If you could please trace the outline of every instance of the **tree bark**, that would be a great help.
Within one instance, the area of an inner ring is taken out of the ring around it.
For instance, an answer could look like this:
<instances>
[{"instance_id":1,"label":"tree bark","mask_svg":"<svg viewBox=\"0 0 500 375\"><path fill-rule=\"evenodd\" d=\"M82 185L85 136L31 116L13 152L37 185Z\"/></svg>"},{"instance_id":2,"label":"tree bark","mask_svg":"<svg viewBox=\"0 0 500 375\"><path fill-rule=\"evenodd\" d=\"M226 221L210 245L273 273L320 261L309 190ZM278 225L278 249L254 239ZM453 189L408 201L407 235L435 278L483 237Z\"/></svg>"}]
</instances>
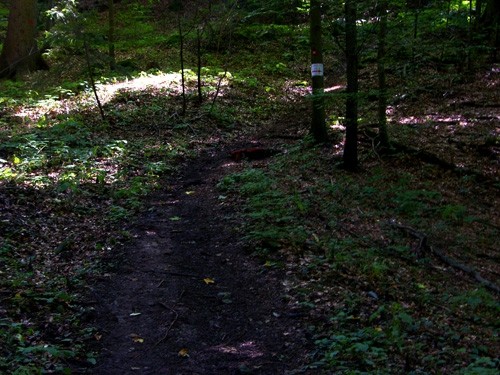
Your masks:
<instances>
[{"instance_id":1,"label":"tree bark","mask_svg":"<svg viewBox=\"0 0 500 375\"><path fill-rule=\"evenodd\" d=\"M357 128L358 122L358 66L357 35L356 22L357 12L355 0L346 0L345 5L346 27L346 52L347 74L347 86L346 91L347 95L346 102L346 136L343 155L344 168L348 170L356 170L358 166L358 132Z\"/></svg>"},{"instance_id":2,"label":"tree bark","mask_svg":"<svg viewBox=\"0 0 500 375\"><path fill-rule=\"evenodd\" d=\"M497 55L500 48L500 30L499 26L500 22L500 2L497 0L487 0L485 6L484 12L481 16L480 23L482 28L486 30L492 40L494 48L492 55L493 61L497 62Z\"/></svg>"},{"instance_id":3,"label":"tree bark","mask_svg":"<svg viewBox=\"0 0 500 375\"><path fill-rule=\"evenodd\" d=\"M202 30L199 26L197 29L197 79L198 101L200 105L203 101L202 84L201 72L202 66Z\"/></svg>"},{"instance_id":4,"label":"tree bark","mask_svg":"<svg viewBox=\"0 0 500 375\"><path fill-rule=\"evenodd\" d=\"M116 69L116 65L115 44L115 19L114 0L108 0L109 23L108 38L109 61L109 66L112 71Z\"/></svg>"},{"instance_id":5,"label":"tree bark","mask_svg":"<svg viewBox=\"0 0 500 375\"><path fill-rule=\"evenodd\" d=\"M387 94L385 65L386 55L387 18L387 0L381 0L380 4L379 13L380 17L378 35L378 53L377 60L378 82L379 95L378 100L378 119L380 150L386 150L389 148L389 140L387 126L387 117L386 113L387 105Z\"/></svg>"},{"instance_id":6,"label":"tree bark","mask_svg":"<svg viewBox=\"0 0 500 375\"><path fill-rule=\"evenodd\" d=\"M481 16L482 10L482 0L476 0L475 11L476 13L475 17L476 21L477 22Z\"/></svg>"},{"instance_id":7,"label":"tree bark","mask_svg":"<svg viewBox=\"0 0 500 375\"><path fill-rule=\"evenodd\" d=\"M184 62L185 64L184 57L184 36L182 26L182 22L181 17L182 16L178 15L178 27L180 48L179 49L179 54L181 70L181 74L182 96L182 117L186 114L187 105L186 90L185 79Z\"/></svg>"},{"instance_id":8,"label":"tree bark","mask_svg":"<svg viewBox=\"0 0 500 375\"><path fill-rule=\"evenodd\" d=\"M500 21L500 2L497 0L487 0L484 12L482 16L482 20L483 26L488 26L486 27L492 26Z\"/></svg>"},{"instance_id":9,"label":"tree bark","mask_svg":"<svg viewBox=\"0 0 500 375\"><path fill-rule=\"evenodd\" d=\"M322 49L322 36L321 13L321 0L311 0L310 7L310 33L312 85L312 113L311 132L316 142L323 143L328 141L328 135L326 130L325 117L324 92L323 58Z\"/></svg>"},{"instance_id":10,"label":"tree bark","mask_svg":"<svg viewBox=\"0 0 500 375\"><path fill-rule=\"evenodd\" d=\"M14 77L17 73L29 71L43 67L43 61L41 60L36 41L37 19L37 0L14 0L11 2L6 37L0 57L0 77Z\"/></svg>"}]
</instances>

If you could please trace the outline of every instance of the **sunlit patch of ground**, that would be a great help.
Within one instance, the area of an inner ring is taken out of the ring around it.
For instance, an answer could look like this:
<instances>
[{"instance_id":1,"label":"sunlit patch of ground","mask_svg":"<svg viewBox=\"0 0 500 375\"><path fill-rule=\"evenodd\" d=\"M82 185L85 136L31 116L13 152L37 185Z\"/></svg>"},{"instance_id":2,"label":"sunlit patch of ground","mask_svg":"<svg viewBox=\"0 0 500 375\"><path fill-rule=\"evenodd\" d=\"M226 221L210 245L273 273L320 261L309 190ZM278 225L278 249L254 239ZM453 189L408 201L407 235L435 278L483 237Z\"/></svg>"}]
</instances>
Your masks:
<instances>
[{"instance_id":1,"label":"sunlit patch of ground","mask_svg":"<svg viewBox=\"0 0 500 375\"><path fill-rule=\"evenodd\" d=\"M224 354L232 354L247 358L257 358L263 356L264 354L257 346L255 342L247 341L248 342L243 342L233 346L225 345L220 345L214 349Z\"/></svg>"},{"instance_id":2,"label":"sunlit patch of ground","mask_svg":"<svg viewBox=\"0 0 500 375\"><path fill-rule=\"evenodd\" d=\"M167 89L172 90L173 93L178 94L182 93L181 78L180 73L161 73L156 75L144 74L132 79L127 79L122 82L98 84L97 87L101 102L104 104L112 100L119 92L128 91L139 91L155 89Z\"/></svg>"},{"instance_id":3,"label":"sunlit patch of ground","mask_svg":"<svg viewBox=\"0 0 500 375\"><path fill-rule=\"evenodd\" d=\"M97 101L90 86L84 91L78 94L74 93L66 94L59 98L49 95L42 99L36 100L30 104L14 106L12 116L27 129L48 119L63 115L69 115L74 112L87 108L97 110ZM177 97L182 94L182 77L180 73L167 73L149 74L144 72L133 78L127 78L123 81L111 80L102 83L96 82L97 95L102 106L111 102L118 96L126 92L167 92L171 95ZM225 96L232 77L221 72L217 77L209 76L203 77L202 85L206 96L212 96L216 91L219 98ZM197 78L191 70L186 70L185 79L185 94L192 93L195 89Z\"/></svg>"}]
</instances>

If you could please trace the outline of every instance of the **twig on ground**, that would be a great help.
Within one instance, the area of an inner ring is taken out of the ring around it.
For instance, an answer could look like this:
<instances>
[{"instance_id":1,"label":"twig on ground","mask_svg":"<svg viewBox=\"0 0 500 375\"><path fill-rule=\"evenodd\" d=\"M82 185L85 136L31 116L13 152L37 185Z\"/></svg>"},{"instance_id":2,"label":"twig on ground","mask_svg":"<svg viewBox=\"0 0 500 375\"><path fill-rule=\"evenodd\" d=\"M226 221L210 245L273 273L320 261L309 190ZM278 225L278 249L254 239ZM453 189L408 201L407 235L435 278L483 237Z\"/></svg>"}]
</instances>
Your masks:
<instances>
[{"instance_id":1,"label":"twig on ground","mask_svg":"<svg viewBox=\"0 0 500 375\"><path fill-rule=\"evenodd\" d=\"M500 294L500 286L491 281L486 279L478 272L473 268L467 265L461 263L445 254L439 249L433 246L429 245L427 235L411 227L405 226L392 221L391 221L389 226L396 228L405 232L418 239L419 243L415 250L417 257L425 251L428 251L436 256L440 261L473 277L478 282L487 288L495 292Z\"/></svg>"},{"instance_id":2,"label":"twig on ground","mask_svg":"<svg viewBox=\"0 0 500 375\"><path fill-rule=\"evenodd\" d=\"M160 302L160 306L161 305L166 308L173 312L175 315L174 319L172 321L168 327L163 337L156 342L153 347L155 347L165 340L166 340L169 334L171 329L178 319L179 315L175 310L167 306L163 303Z\"/></svg>"},{"instance_id":3,"label":"twig on ground","mask_svg":"<svg viewBox=\"0 0 500 375\"><path fill-rule=\"evenodd\" d=\"M153 347L155 347L165 340L166 340L172 328L178 319L179 315L174 309L168 306L164 303L162 302L158 302L160 305L169 310L173 312L175 316L174 318L168 327L163 337L156 342ZM175 306L180 300L186 291L184 290L183 289L174 305L175 308Z\"/></svg>"}]
</instances>

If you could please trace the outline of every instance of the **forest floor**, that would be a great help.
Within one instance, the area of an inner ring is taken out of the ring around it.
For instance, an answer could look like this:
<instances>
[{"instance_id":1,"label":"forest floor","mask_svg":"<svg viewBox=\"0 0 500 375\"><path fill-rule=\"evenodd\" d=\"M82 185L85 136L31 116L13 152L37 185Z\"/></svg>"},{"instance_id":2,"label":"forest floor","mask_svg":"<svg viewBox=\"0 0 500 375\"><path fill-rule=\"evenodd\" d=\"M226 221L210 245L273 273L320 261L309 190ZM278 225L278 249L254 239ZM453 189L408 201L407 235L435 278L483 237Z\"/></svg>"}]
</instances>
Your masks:
<instances>
[{"instance_id":1,"label":"forest floor","mask_svg":"<svg viewBox=\"0 0 500 375\"><path fill-rule=\"evenodd\" d=\"M153 11L148 2L117 2L116 72L108 72L108 11L85 14L85 33L74 33L62 27L62 42L46 53L51 69L0 82L0 373L18 375L61 374L216 375L417 374L498 375L500 367L500 95L500 64L486 55L490 47L473 45L455 27L451 15L444 26L442 10L420 18L419 39L409 34L420 12L405 12L391 21L387 64L389 152L382 154L377 146L378 81L374 22L361 22L359 84L359 170L355 173L341 168L345 129L346 88L344 51L336 45L343 38L325 38L325 98L329 144L317 146L309 136L311 109L309 28L305 25L260 23L250 15L241 22L233 8L215 8L204 27L200 90L196 73L201 29L170 21L181 17ZM231 160L231 150L257 146L272 149L273 156L260 160ZM92 47L83 55L77 45L86 45L86 34Z\"/></svg>"},{"instance_id":2,"label":"forest floor","mask_svg":"<svg viewBox=\"0 0 500 375\"><path fill-rule=\"evenodd\" d=\"M92 373L103 374L267 374L318 373L319 368L311 364L319 342L330 327L345 301L340 297L346 289L331 286L331 279L354 292L366 304L358 309L371 311L370 321L377 318L378 299L398 300L413 306L404 284L415 277L403 269L408 266L409 257L396 267L400 285L388 289L383 274L391 268L377 269L378 257L368 260L363 276L348 275L349 269L334 271L321 265L311 265L311 255L290 256L294 251L291 245L278 256L251 256L251 252L266 243L267 239L249 243L242 215L244 199L228 200L220 186L230 175L245 170L269 171L268 160L235 164L229 157L230 150L267 143L268 147L293 148L293 144L269 144L268 131L262 131L252 143L247 132L245 142L209 144L196 159L186 161L176 178L163 184L163 188L148 199L148 209L131 229L134 239L123 249L123 260L114 274L108 274L96 285L93 294L97 302L97 316L93 325L98 328L102 355ZM441 203L433 198L427 181L438 180L445 199L466 202L454 205L448 203L440 215L452 224L440 234L441 238L432 237L433 244L447 249L446 254L467 267L472 266L491 281L497 282L499 272L492 259L498 259L495 247L483 225L487 220L493 231L498 227L495 211L497 206L498 148L494 136L498 119L498 99L490 89L489 74L495 77L499 74L495 69L475 82L456 87L442 99L434 94L421 96L417 99L424 111L420 112L414 102L399 106L394 115L401 126L409 126L400 134L399 142L411 145L408 157L393 159L394 180L406 173L419 176L422 191L404 187L403 195L415 191L415 197L395 197L412 212L406 221L432 228L443 225L416 206L427 200L432 211ZM362 217L366 207L356 206L361 218L342 218L339 231L375 243L379 241L390 247L398 241L394 232L388 241L373 223L367 224ZM435 264L430 272L436 283L447 283L457 275L462 275L458 290L475 289L473 277L445 263ZM479 227L484 234L477 237L485 243L482 252L466 251L454 242L456 235L477 232ZM390 361L404 362L388 373L418 367L417 360L395 354ZM413 227L400 226L410 232L403 242L416 252L425 251L411 236ZM434 310L438 321L442 302L430 307L431 301L425 298L418 309ZM324 165L335 156L332 149L315 150ZM477 223L467 227L462 207L467 207L468 215L475 215ZM476 184L465 183L461 175L476 174ZM314 176L308 171L299 177L301 186ZM405 313L396 312L392 325L407 318ZM485 353L496 353L495 339L492 335L489 348ZM319 207L307 220L314 221L323 214ZM370 365L356 364L356 355L352 354L351 369ZM382 160L375 158L364 162L375 167ZM469 311L461 318L465 321L479 313ZM423 281L428 277L421 269L416 277ZM305 300L299 301L302 287L308 292ZM316 333L309 331L312 324L323 328ZM290 134L294 131L284 124L283 134ZM419 333L412 340L429 340ZM316 170L323 177L333 172ZM315 231L319 236L321 224L316 223ZM320 245L306 241L311 248ZM451 274L435 276L445 270Z\"/></svg>"},{"instance_id":3,"label":"forest floor","mask_svg":"<svg viewBox=\"0 0 500 375\"><path fill-rule=\"evenodd\" d=\"M102 355L92 373L103 374L247 374L265 374L318 373L325 362L311 365L319 344L329 330L334 337L343 337L342 304L348 312L349 299L362 298L356 314L369 316L368 325L385 307L377 298L400 301L404 309L420 303L419 311L408 318L393 301L392 326L408 325L408 341L436 341L437 330L430 338L416 331L418 316L431 316L444 325L450 322L439 311L447 303L415 302L405 286L414 280L432 278L437 285L455 280L458 290L475 290L473 273L465 273L453 265L470 267L495 285L500 273L494 261L499 256L492 239L498 228L496 211L498 182L498 98L495 93L499 68L494 68L476 80L437 95L433 90L392 108L393 136L398 143L411 146L398 157L365 156L363 168L377 170L378 165L391 162L393 170L386 178L392 182L411 175L415 185L389 188L370 187L370 182L358 181L370 193L354 200L350 218L343 216L336 231L352 238L390 248L400 241L417 254L430 249L419 248L414 228L428 228L416 235L432 241L432 246L446 248L445 261L426 270L406 269L409 259L379 268L380 257L369 258L363 275L356 275L348 262L335 271L315 263L316 255L304 255L303 244L299 244L301 255L295 258L293 240L283 239L280 247L288 248L273 256L251 256L259 253L259 246L273 247L274 238L260 238L253 244L248 242L248 225L244 223L245 197L228 200L219 186L232 174L245 170L270 172L266 161L235 163L229 157L230 150L267 142L277 134L299 134L307 125L286 109L270 128L261 129L258 136L243 132L244 142L209 144L196 159L185 162L176 178L148 199L149 209L131 230L135 239L124 247L123 260L113 274L108 274L97 284L93 294L97 302L97 317ZM308 158L318 157L321 161L305 173L293 162L278 167L282 173L298 176L287 188L284 177L278 185L280 189L303 189L317 174L334 180L335 174L325 166L336 157L336 147L314 151ZM372 214L361 204L363 199L385 210L395 204L398 228L408 232L402 239L370 221ZM373 368L368 358L378 357L368 350L368 354L343 354L353 362L345 368ZM488 307L480 313L474 308L455 322L468 327L467 315L472 313L479 321L499 307L483 298ZM392 354L391 367L399 362L399 371L423 366L407 356ZM308 223L321 239L321 209L312 207ZM393 290L387 289L387 272L395 267L398 281L389 282ZM482 354L496 353L495 334L487 338L492 346ZM294 149L294 142L281 143L269 146ZM366 343L350 336L352 348ZM460 367L487 368L464 361ZM350 353L354 349L335 344L334 348ZM487 323L477 337L491 333ZM386 193L392 189L403 189L392 198ZM304 246L323 248L314 239ZM436 359L435 368L447 368ZM432 286L428 293L440 293ZM273 208L281 211L284 202ZM345 287L353 293L345 297ZM428 213L432 211L437 212L437 219ZM479 240L481 252L474 246ZM303 287L307 296L299 296ZM294 237L293 228L286 236ZM297 157L290 151L288 159ZM339 286L332 286L332 277Z\"/></svg>"},{"instance_id":4,"label":"forest floor","mask_svg":"<svg viewBox=\"0 0 500 375\"><path fill-rule=\"evenodd\" d=\"M99 85L107 121L99 117L90 90L70 97L32 98L28 102L5 97L0 120L0 227L2 234L0 245L0 373L177 374L290 374L435 373L496 374L499 366L498 313L499 247L499 108L500 66L493 64L478 71L476 77L451 85L419 82L419 91L402 88L391 100L389 130L396 149L389 155L379 155L374 144L372 120L376 103L363 98L360 126L360 170L354 174L341 169L344 99L342 82L326 82L337 90L328 97L328 125L332 142L326 146L314 145L307 137L310 115L308 88L301 80L276 77L219 80L217 71L206 77L211 96L220 82L220 97L201 106L191 96L186 113L181 115L179 74L142 74L136 78ZM229 157L231 150L258 145L282 151L266 160L234 162Z\"/></svg>"},{"instance_id":5,"label":"forest floor","mask_svg":"<svg viewBox=\"0 0 500 375\"><path fill-rule=\"evenodd\" d=\"M179 176L172 181L164 181L163 188L149 198L148 209L131 229L134 239L125 246L122 260L115 273L106 275L95 287L92 294L97 301L95 326L101 336L102 355L92 373L97 374L284 374L303 365L311 344L305 335L301 323L302 314L287 303L283 271L267 269L245 250L238 229L241 225L233 208L220 199L220 193L216 186L223 176L238 167L229 158L229 148L214 147L204 151L197 159L186 162Z\"/></svg>"}]
</instances>

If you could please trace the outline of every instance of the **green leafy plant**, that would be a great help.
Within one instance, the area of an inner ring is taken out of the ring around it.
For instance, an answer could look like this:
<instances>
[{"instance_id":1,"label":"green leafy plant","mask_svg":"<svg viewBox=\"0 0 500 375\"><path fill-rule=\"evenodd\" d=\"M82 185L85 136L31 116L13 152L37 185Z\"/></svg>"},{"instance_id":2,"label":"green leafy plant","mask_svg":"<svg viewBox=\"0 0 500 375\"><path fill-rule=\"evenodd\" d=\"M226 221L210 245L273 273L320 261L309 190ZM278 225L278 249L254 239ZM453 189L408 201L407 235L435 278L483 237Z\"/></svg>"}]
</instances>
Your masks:
<instances>
[{"instance_id":1,"label":"green leafy plant","mask_svg":"<svg viewBox=\"0 0 500 375\"><path fill-rule=\"evenodd\" d=\"M442 210L441 215L444 220L453 224L462 225L465 219L466 219L467 209L467 208L461 205L447 205L442 208Z\"/></svg>"}]
</instances>

